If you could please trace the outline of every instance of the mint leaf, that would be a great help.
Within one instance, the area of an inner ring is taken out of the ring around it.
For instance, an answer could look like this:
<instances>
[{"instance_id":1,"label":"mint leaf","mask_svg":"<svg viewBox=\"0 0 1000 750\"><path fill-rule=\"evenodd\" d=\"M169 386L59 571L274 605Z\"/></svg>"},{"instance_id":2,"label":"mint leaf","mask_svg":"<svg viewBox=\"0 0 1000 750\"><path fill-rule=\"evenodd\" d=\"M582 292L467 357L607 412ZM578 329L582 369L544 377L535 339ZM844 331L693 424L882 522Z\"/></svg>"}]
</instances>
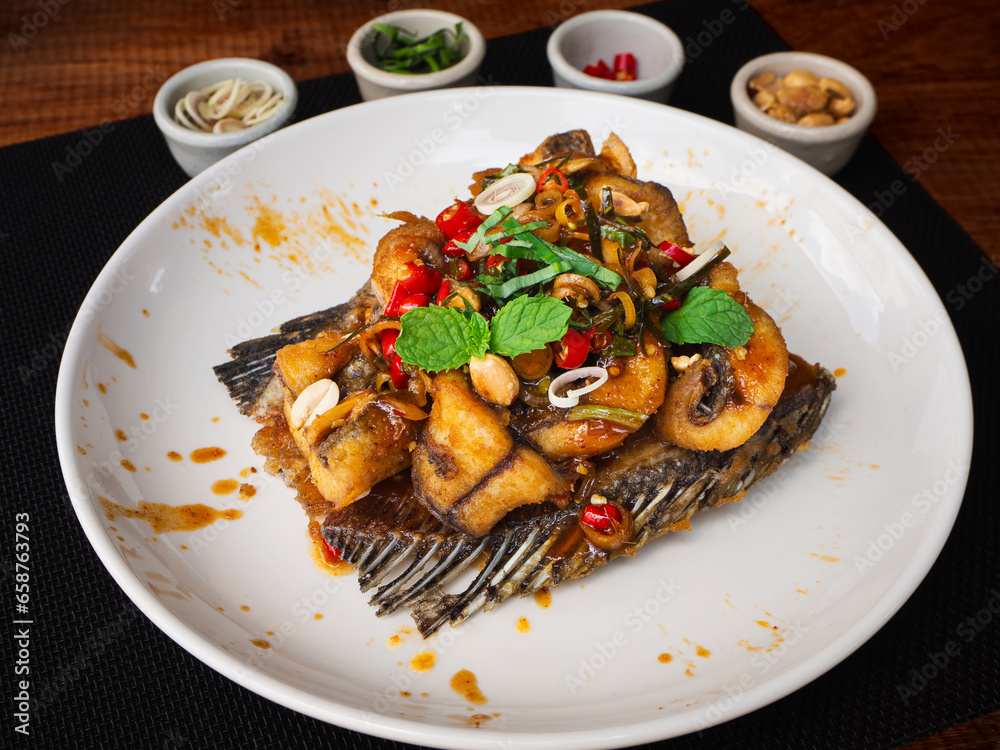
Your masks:
<instances>
[{"instance_id":1,"label":"mint leaf","mask_svg":"<svg viewBox=\"0 0 1000 750\"><path fill-rule=\"evenodd\" d=\"M496 354L513 358L518 355L539 349L550 342L559 340L565 335L572 310L567 304L553 297L546 296L538 297L521 296L516 298L501 308L491 322L490 351Z\"/></svg>"},{"instance_id":2,"label":"mint leaf","mask_svg":"<svg viewBox=\"0 0 1000 750\"><path fill-rule=\"evenodd\" d=\"M484 358L489 346L491 333L489 324L483 316L478 313L471 311L464 316L470 325L469 332L470 354L480 359Z\"/></svg>"},{"instance_id":3,"label":"mint leaf","mask_svg":"<svg viewBox=\"0 0 1000 750\"><path fill-rule=\"evenodd\" d=\"M467 363L473 353L484 352L488 338L488 328L485 320L477 314L467 317L455 308L432 306L413 309L401 317L401 330L396 343L396 351L404 362L432 372L457 368Z\"/></svg>"},{"instance_id":4,"label":"mint leaf","mask_svg":"<svg viewBox=\"0 0 1000 750\"><path fill-rule=\"evenodd\" d=\"M754 330L753 323L745 309L724 291L707 287L696 287L691 289L681 307L660 319L665 337L678 344L695 343L711 343L731 348L746 344Z\"/></svg>"}]
</instances>

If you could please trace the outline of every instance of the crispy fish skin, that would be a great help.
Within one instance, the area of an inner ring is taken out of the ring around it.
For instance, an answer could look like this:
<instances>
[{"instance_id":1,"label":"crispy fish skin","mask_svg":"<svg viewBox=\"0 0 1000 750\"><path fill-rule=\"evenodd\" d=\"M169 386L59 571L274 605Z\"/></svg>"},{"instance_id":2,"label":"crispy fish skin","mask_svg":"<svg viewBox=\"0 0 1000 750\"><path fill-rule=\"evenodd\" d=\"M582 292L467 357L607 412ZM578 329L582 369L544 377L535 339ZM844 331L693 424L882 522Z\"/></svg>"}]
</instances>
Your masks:
<instances>
[{"instance_id":1,"label":"crispy fish skin","mask_svg":"<svg viewBox=\"0 0 1000 750\"><path fill-rule=\"evenodd\" d=\"M634 554L651 540L673 530L687 528L694 513L738 498L809 444L823 418L836 385L833 375L818 365L809 365L793 357L798 364L785 392L762 428L740 447L727 451L692 451L658 441L650 425L631 435L609 460L599 465L592 491L618 501L634 516L635 530L632 543L620 552L606 552L590 546L579 531L579 504L560 509L549 503L521 507L510 513L485 536L475 539L449 528L421 504L374 494L328 517L322 528L323 537L357 567L364 590L377 588L370 602L382 616L406 606L425 638L445 624L457 624L480 609L488 608L513 595L527 596L540 589L585 576L622 554ZM463 590L450 594L444 587L454 577L477 562L483 567L476 579Z\"/></svg>"},{"instance_id":2,"label":"crispy fish skin","mask_svg":"<svg viewBox=\"0 0 1000 750\"><path fill-rule=\"evenodd\" d=\"M646 233L655 244L668 241L685 248L693 246L678 206L671 192L667 187L651 181L642 181L611 173L590 174L585 181L585 190L592 205L600 207L603 188L607 187L628 197L638 203L645 202L649 204L649 208L636 226ZM655 264L665 263L665 257L655 247L650 249L650 260Z\"/></svg>"},{"instance_id":3,"label":"crispy fish skin","mask_svg":"<svg viewBox=\"0 0 1000 750\"><path fill-rule=\"evenodd\" d=\"M283 323L276 332L263 337L239 343L228 350L232 360L213 367L217 378L227 389L231 398L237 402L239 413L266 424L273 415L281 413L282 394L273 367L277 352L284 347L311 339L323 334L350 333L364 324L366 312L378 303L368 281L350 300L327 309L299 317Z\"/></svg>"},{"instance_id":4,"label":"crispy fish skin","mask_svg":"<svg viewBox=\"0 0 1000 750\"><path fill-rule=\"evenodd\" d=\"M367 494L377 483L409 467L411 459L409 445L416 439L419 423L394 415L391 407L374 400L354 420L330 433L327 438L308 452L312 479L323 496L336 508L344 507Z\"/></svg>"},{"instance_id":5,"label":"crispy fish skin","mask_svg":"<svg viewBox=\"0 0 1000 750\"><path fill-rule=\"evenodd\" d=\"M585 130L577 129L547 137L534 151L525 155L518 162L523 165L530 164L537 164L557 156L572 153L585 156L594 156L595 152L589 133Z\"/></svg>"}]
</instances>

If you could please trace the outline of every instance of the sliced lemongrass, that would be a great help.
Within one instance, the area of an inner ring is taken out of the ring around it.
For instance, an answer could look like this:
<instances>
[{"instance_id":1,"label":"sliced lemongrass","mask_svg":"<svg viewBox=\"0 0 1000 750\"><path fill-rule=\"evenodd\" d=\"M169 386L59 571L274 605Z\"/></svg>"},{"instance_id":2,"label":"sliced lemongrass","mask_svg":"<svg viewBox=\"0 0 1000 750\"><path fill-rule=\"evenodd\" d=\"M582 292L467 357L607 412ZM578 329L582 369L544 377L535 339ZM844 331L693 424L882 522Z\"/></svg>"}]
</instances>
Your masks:
<instances>
[{"instance_id":1,"label":"sliced lemongrass","mask_svg":"<svg viewBox=\"0 0 1000 750\"><path fill-rule=\"evenodd\" d=\"M272 97L273 89L267 82L257 81L248 85L246 94L240 102L229 112L229 116L234 118L241 119Z\"/></svg>"},{"instance_id":2,"label":"sliced lemongrass","mask_svg":"<svg viewBox=\"0 0 1000 750\"><path fill-rule=\"evenodd\" d=\"M233 132L246 129L246 126L240 120L228 117L215 122L212 132L217 133L222 133Z\"/></svg>"},{"instance_id":3,"label":"sliced lemongrass","mask_svg":"<svg viewBox=\"0 0 1000 750\"><path fill-rule=\"evenodd\" d=\"M526 173L515 173L498 180L492 184L476 196L475 201L476 208L482 213L488 215L500 207L512 207L522 202L534 194L536 185L535 177Z\"/></svg>"},{"instance_id":4,"label":"sliced lemongrass","mask_svg":"<svg viewBox=\"0 0 1000 750\"><path fill-rule=\"evenodd\" d=\"M225 86L231 85L233 79L224 79L201 89L201 91L206 97L210 97L220 89Z\"/></svg>"},{"instance_id":5,"label":"sliced lemongrass","mask_svg":"<svg viewBox=\"0 0 1000 750\"><path fill-rule=\"evenodd\" d=\"M605 368L593 366L574 369L561 374L550 383L548 390L549 401L552 405L563 408L570 408L578 404L580 397L601 387L608 379L608 372ZM594 381L580 388L567 390L565 395L560 395L559 390L573 382L595 377Z\"/></svg>"},{"instance_id":6,"label":"sliced lemongrass","mask_svg":"<svg viewBox=\"0 0 1000 750\"><path fill-rule=\"evenodd\" d=\"M725 244L718 240L707 248L692 261L676 272L675 277L677 281L682 281L696 274L710 262L726 248Z\"/></svg>"},{"instance_id":7,"label":"sliced lemongrass","mask_svg":"<svg viewBox=\"0 0 1000 750\"><path fill-rule=\"evenodd\" d=\"M187 115L185 104L185 99L181 98L175 106L175 113L174 113L176 121L185 128L196 131L201 130Z\"/></svg>"},{"instance_id":8,"label":"sliced lemongrass","mask_svg":"<svg viewBox=\"0 0 1000 750\"><path fill-rule=\"evenodd\" d=\"M243 123L249 126L258 124L270 118L277 110L284 101L283 94L276 93L259 107L253 110L243 117Z\"/></svg>"},{"instance_id":9,"label":"sliced lemongrass","mask_svg":"<svg viewBox=\"0 0 1000 750\"><path fill-rule=\"evenodd\" d=\"M231 87L223 87L209 98L209 106L215 119L221 119L227 116L230 112L245 96L248 89L246 82L238 78L232 81Z\"/></svg>"},{"instance_id":10,"label":"sliced lemongrass","mask_svg":"<svg viewBox=\"0 0 1000 750\"><path fill-rule=\"evenodd\" d=\"M198 129L206 132L210 131L212 126L208 119L203 116L201 107L206 101L205 97L200 92L194 91L187 94L183 101L188 118L196 125Z\"/></svg>"}]
</instances>

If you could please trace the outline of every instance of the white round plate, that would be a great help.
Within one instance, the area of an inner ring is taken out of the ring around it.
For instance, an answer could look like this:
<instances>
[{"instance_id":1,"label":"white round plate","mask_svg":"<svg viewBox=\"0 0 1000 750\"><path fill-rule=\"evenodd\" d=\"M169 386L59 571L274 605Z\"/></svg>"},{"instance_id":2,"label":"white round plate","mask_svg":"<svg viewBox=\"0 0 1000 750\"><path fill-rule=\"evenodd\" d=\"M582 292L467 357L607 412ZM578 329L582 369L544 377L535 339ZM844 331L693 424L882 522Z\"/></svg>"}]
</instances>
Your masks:
<instances>
[{"instance_id":1,"label":"white round plate","mask_svg":"<svg viewBox=\"0 0 1000 750\"><path fill-rule=\"evenodd\" d=\"M704 728L754 710L790 693L832 668L879 629L921 582L947 538L963 495L971 448L971 402L963 356L942 305L917 265L891 233L840 187L802 163L737 130L692 114L643 101L569 90L479 87L399 97L342 109L280 131L217 164L170 197L132 233L98 277L72 329L59 375L56 416L60 460L79 520L105 566L142 611L191 654L252 691L311 716L366 733L443 748L608 748L647 742ZM432 217L467 189L473 171L518 160L548 134L585 127L599 144L612 129L630 146L641 176L670 186L700 247L722 237L733 250L744 288L781 323L790 349L839 373L837 392L813 444L738 503L702 513L691 531L675 533L584 579L555 589L547 609L532 599L512 600L422 642L405 612L378 619L351 576L331 577L311 561L304 514L285 485L267 476L249 444L257 426L240 415L211 370L237 341L263 335L285 320L344 301L367 278L373 245L394 224L378 214L402 209ZM140 501L242 510L244 517L194 531L155 534L144 520L104 517L97 496L134 508ZM471 703L449 683L460 670L473 672L486 703ZM213 483L226 478L257 485L250 501L213 493ZM190 451L211 445L228 451L218 462L194 464ZM410 660L428 650L436 654L433 668L415 672Z\"/></svg>"}]
</instances>

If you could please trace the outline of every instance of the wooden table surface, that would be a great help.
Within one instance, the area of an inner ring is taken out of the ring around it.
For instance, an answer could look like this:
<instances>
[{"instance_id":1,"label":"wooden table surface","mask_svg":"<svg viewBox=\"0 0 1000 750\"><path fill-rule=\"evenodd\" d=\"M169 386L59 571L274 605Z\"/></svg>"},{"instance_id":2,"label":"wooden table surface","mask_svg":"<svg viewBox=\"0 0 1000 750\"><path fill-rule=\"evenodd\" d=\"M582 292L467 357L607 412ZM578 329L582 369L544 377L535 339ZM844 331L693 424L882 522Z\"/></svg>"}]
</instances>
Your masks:
<instances>
[{"instance_id":1,"label":"wooden table surface","mask_svg":"<svg viewBox=\"0 0 1000 750\"><path fill-rule=\"evenodd\" d=\"M260 58L281 65L296 81L346 71L345 46L352 31L366 20L393 7L434 7L459 13L475 21L488 39L551 25L562 18L591 9L635 5L627 0L532 0L449 0L442 2L413 2L406 0L339 0L332 4L300 0L178 0L168 3L134 3L127 0L90 0L86 2L5 0L0 11L0 29L5 36L0 67L0 98L5 112L0 120L0 146L11 144L150 112L156 90L165 78L187 65L209 58L236 56ZM962 3L921 0L797 0L749 0L752 7L794 48L841 58L866 73L876 89L880 109L871 130L878 142L926 189L996 263L1000 261L1000 57L995 50L1000 33L1000 5L990 0L971 0ZM1000 711L911 744L907 750L1000 748Z\"/></svg>"}]
</instances>

